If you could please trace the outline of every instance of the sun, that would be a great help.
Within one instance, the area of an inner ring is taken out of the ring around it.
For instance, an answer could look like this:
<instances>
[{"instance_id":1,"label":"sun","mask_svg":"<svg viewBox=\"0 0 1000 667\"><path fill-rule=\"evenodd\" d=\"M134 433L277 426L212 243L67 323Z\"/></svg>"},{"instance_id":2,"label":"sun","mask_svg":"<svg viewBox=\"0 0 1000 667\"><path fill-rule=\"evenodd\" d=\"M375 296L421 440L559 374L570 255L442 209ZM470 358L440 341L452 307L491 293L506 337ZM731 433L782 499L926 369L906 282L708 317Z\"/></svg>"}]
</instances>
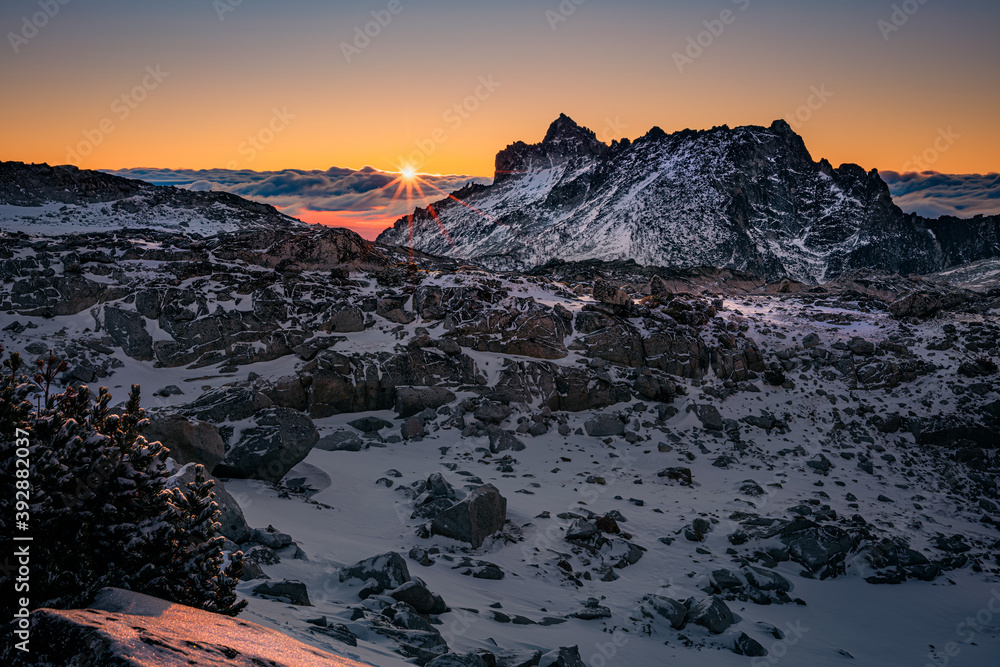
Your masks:
<instances>
[{"instance_id":1,"label":"sun","mask_svg":"<svg viewBox=\"0 0 1000 667\"><path fill-rule=\"evenodd\" d=\"M401 170L400 174L404 181L413 181L417 176L417 172L415 168L411 166L404 166Z\"/></svg>"}]
</instances>

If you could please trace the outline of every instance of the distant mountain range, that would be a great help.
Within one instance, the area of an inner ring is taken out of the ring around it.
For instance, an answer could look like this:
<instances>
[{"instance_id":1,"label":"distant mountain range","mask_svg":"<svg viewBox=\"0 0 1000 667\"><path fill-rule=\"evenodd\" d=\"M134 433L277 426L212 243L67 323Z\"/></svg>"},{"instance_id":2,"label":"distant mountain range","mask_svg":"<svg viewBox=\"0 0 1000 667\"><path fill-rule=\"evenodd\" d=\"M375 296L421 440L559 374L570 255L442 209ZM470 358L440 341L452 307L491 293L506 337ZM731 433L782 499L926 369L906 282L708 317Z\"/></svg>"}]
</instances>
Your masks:
<instances>
[{"instance_id":1,"label":"distant mountain range","mask_svg":"<svg viewBox=\"0 0 1000 667\"><path fill-rule=\"evenodd\" d=\"M272 206L251 201L226 192L199 192L153 185L147 182L69 166L0 162L0 229L55 235L108 229L139 228L186 231L206 236L258 227L278 227L304 226L301 222L279 212Z\"/></svg>"},{"instance_id":2,"label":"distant mountain range","mask_svg":"<svg viewBox=\"0 0 1000 667\"><path fill-rule=\"evenodd\" d=\"M639 139L605 144L564 114L553 123L541 144L514 143L498 154L493 185L471 185L454 194L458 200L443 200L417 212L401 219L377 238L381 243L412 246L424 252L474 261L496 269L524 270L554 260L633 259L641 264L685 268L703 265L744 270L773 279L787 277L809 282L824 282L854 268L874 268L897 273L926 273L1000 255L1000 217L928 219L901 211L879 174L849 163L835 169L827 160L814 161L800 136L780 119L768 127L718 127L705 131L686 130L669 135L657 127Z\"/></svg>"}]
</instances>

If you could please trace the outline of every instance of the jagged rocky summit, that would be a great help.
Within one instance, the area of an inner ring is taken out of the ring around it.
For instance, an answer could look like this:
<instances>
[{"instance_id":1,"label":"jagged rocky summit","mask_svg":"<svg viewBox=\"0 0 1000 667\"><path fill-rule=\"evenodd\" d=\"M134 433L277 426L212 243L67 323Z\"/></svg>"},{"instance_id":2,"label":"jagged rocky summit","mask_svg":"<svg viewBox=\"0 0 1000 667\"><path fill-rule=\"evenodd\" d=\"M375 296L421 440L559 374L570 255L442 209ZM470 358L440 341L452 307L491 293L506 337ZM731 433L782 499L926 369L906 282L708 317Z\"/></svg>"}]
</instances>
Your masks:
<instances>
[{"instance_id":1,"label":"jagged rocky summit","mask_svg":"<svg viewBox=\"0 0 1000 667\"><path fill-rule=\"evenodd\" d=\"M424 252L468 260L499 270L526 270L550 261L615 260L631 259L648 266L688 268L707 266L740 270L773 279L788 278L816 284L833 279L850 270L865 268L900 274L925 273L1000 255L1000 218L930 220L904 213L894 204L888 187L877 173L849 163L835 169L827 160L814 161L800 136L783 120L769 126L718 127L705 131L686 130L669 135L657 127L635 141L600 142L594 133L564 115L553 123L541 144L513 143L497 155L495 181L491 186L469 185L449 199L417 211L412 220L412 246ZM409 245L409 216L378 237L383 244Z\"/></svg>"}]
</instances>

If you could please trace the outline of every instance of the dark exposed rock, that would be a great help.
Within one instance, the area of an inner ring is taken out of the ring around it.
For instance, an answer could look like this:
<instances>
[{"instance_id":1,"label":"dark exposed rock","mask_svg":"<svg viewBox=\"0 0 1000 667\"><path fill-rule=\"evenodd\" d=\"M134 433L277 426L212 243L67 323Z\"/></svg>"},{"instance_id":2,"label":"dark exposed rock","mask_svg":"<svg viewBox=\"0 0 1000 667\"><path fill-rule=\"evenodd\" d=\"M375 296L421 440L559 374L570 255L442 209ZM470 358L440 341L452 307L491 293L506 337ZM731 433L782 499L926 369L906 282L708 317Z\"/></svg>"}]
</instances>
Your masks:
<instances>
[{"instance_id":1,"label":"dark exposed rock","mask_svg":"<svg viewBox=\"0 0 1000 667\"><path fill-rule=\"evenodd\" d=\"M502 529L506 520L507 501L493 485L486 485L478 488L461 501L434 518L431 523L432 534L440 535L471 544L475 548L479 548L486 538Z\"/></svg>"},{"instance_id":2,"label":"dark exposed rock","mask_svg":"<svg viewBox=\"0 0 1000 667\"><path fill-rule=\"evenodd\" d=\"M582 519L576 519L568 529L565 536L567 540L587 540L599 534L600 530L597 526L592 523Z\"/></svg>"},{"instance_id":3,"label":"dark exposed rock","mask_svg":"<svg viewBox=\"0 0 1000 667\"><path fill-rule=\"evenodd\" d=\"M487 428L487 433L490 440L490 451L493 453L500 453L506 451L522 451L526 448L525 444L510 431L492 425Z\"/></svg>"},{"instance_id":4,"label":"dark exposed rock","mask_svg":"<svg viewBox=\"0 0 1000 667\"><path fill-rule=\"evenodd\" d=\"M762 657L768 655L768 651L758 642L742 631L735 637L734 644L734 651L737 655L741 655L751 657Z\"/></svg>"},{"instance_id":5,"label":"dark exposed rock","mask_svg":"<svg viewBox=\"0 0 1000 667\"><path fill-rule=\"evenodd\" d=\"M624 434L625 426L621 419L617 415L604 414L593 417L585 422L585 429L588 435L594 437L619 436Z\"/></svg>"},{"instance_id":6,"label":"dark exposed rock","mask_svg":"<svg viewBox=\"0 0 1000 667\"><path fill-rule=\"evenodd\" d=\"M671 627L677 630L682 629L686 623L688 615L688 608L683 604L670 598L656 595L646 595L642 601L642 605L650 610L655 614L667 620Z\"/></svg>"},{"instance_id":7,"label":"dark exposed rock","mask_svg":"<svg viewBox=\"0 0 1000 667\"><path fill-rule=\"evenodd\" d=\"M293 467L304 459L319 440L319 435L311 420L307 416L286 408L268 408L257 412L252 418L253 426L241 430L238 439L227 447L225 458L215 469L216 474L223 476L256 479L277 482Z\"/></svg>"},{"instance_id":8,"label":"dark exposed rock","mask_svg":"<svg viewBox=\"0 0 1000 667\"><path fill-rule=\"evenodd\" d=\"M410 581L391 591L389 595L398 601L407 603L419 613L424 614L441 614L447 611L447 606L441 596L431 592L426 586L415 581Z\"/></svg>"},{"instance_id":9,"label":"dark exposed rock","mask_svg":"<svg viewBox=\"0 0 1000 667\"><path fill-rule=\"evenodd\" d=\"M355 433L347 431L338 431L320 438L316 445L316 448L324 451L350 451L354 452L361 451L364 447L364 441Z\"/></svg>"},{"instance_id":10,"label":"dark exposed rock","mask_svg":"<svg viewBox=\"0 0 1000 667\"><path fill-rule=\"evenodd\" d=\"M190 420L182 415L174 414L168 414L161 416L153 416L143 435L151 442L160 441L170 450L170 456L180 464L193 463L201 463L210 471L225 457L224 443L217 427L207 422Z\"/></svg>"},{"instance_id":11,"label":"dark exposed rock","mask_svg":"<svg viewBox=\"0 0 1000 667\"><path fill-rule=\"evenodd\" d=\"M367 559L341 569L339 575L339 581L344 582L352 580L359 580L367 584L365 588L371 594L380 594L385 591L397 589L411 579L405 560L398 553L391 552Z\"/></svg>"},{"instance_id":12,"label":"dark exposed rock","mask_svg":"<svg viewBox=\"0 0 1000 667\"><path fill-rule=\"evenodd\" d=\"M104 325L112 339L128 356L141 361L150 361L154 359L153 340L146 328L144 319L139 313L109 306L104 309Z\"/></svg>"},{"instance_id":13,"label":"dark exposed rock","mask_svg":"<svg viewBox=\"0 0 1000 667\"><path fill-rule=\"evenodd\" d=\"M709 630L713 634L721 634L736 622L735 618L723 599L717 596L712 596L696 602L692 600L692 604L688 607L687 622L702 626Z\"/></svg>"},{"instance_id":14,"label":"dark exposed rock","mask_svg":"<svg viewBox=\"0 0 1000 667\"><path fill-rule=\"evenodd\" d=\"M308 596L306 585L300 581L284 580L279 581L266 582L257 586L252 590L255 595L277 598L286 599L292 604L300 606L312 606Z\"/></svg>"},{"instance_id":15,"label":"dark exposed rock","mask_svg":"<svg viewBox=\"0 0 1000 667\"><path fill-rule=\"evenodd\" d=\"M428 408L435 409L456 400L455 394L446 389L438 387L398 387L396 391L395 409L399 418L405 418L413 416Z\"/></svg>"},{"instance_id":16,"label":"dark exposed rock","mask_svg":"<svg viewBox=\"0 0 1000 667\"><path fill-rule=\"evenodd\" d=\"M381 430L392 426L392 423L383 419L371 416L368 416L349 421L348 425L364 433L376 433Z\"/></svg>"}]
</instances>

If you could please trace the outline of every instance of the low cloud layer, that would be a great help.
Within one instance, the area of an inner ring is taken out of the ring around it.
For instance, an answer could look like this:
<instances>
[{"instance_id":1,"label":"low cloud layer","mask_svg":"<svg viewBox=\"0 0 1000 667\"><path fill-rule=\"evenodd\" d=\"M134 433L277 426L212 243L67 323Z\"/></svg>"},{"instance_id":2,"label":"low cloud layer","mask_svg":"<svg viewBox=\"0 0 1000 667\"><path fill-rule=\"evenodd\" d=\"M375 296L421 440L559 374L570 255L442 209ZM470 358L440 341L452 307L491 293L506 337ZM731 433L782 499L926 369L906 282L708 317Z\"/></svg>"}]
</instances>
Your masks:
<instances>
[{"instance_id":1,"label":"low cloud layer","mask_svg":"<svg viewBox=\"0 0 1000 667\"><path fill-rule=\"evenodd\" d=\"M417 207L439 200L470 182L489 183L490 179L460 175L420 175L423 197L416 191L408 201L405 191L399 191L398 174L383 172L367 167L360 170L333 168L324 171L292 170L269 172L218 169L208 170L130 169L110 172L120 176L197 191L227 191L245 198L275 206L285 213L305 221L348 227L368 238L374 238L382 230Z\"/></svg>"},{"instance_id":2,"label":"low cloud layer","mask_svg":"<svg viewBox=\"0 0 1000 667\"><path fill-rule=\"evenodd\" d=\"M947 216L969 218L979 215L1000 215L1000 174L994 173L983 175L950 175L933 172L905 173L887 171L880 174L889 186L896 204L906 212L932 218Z\"/></svg>"}]
</instances>

